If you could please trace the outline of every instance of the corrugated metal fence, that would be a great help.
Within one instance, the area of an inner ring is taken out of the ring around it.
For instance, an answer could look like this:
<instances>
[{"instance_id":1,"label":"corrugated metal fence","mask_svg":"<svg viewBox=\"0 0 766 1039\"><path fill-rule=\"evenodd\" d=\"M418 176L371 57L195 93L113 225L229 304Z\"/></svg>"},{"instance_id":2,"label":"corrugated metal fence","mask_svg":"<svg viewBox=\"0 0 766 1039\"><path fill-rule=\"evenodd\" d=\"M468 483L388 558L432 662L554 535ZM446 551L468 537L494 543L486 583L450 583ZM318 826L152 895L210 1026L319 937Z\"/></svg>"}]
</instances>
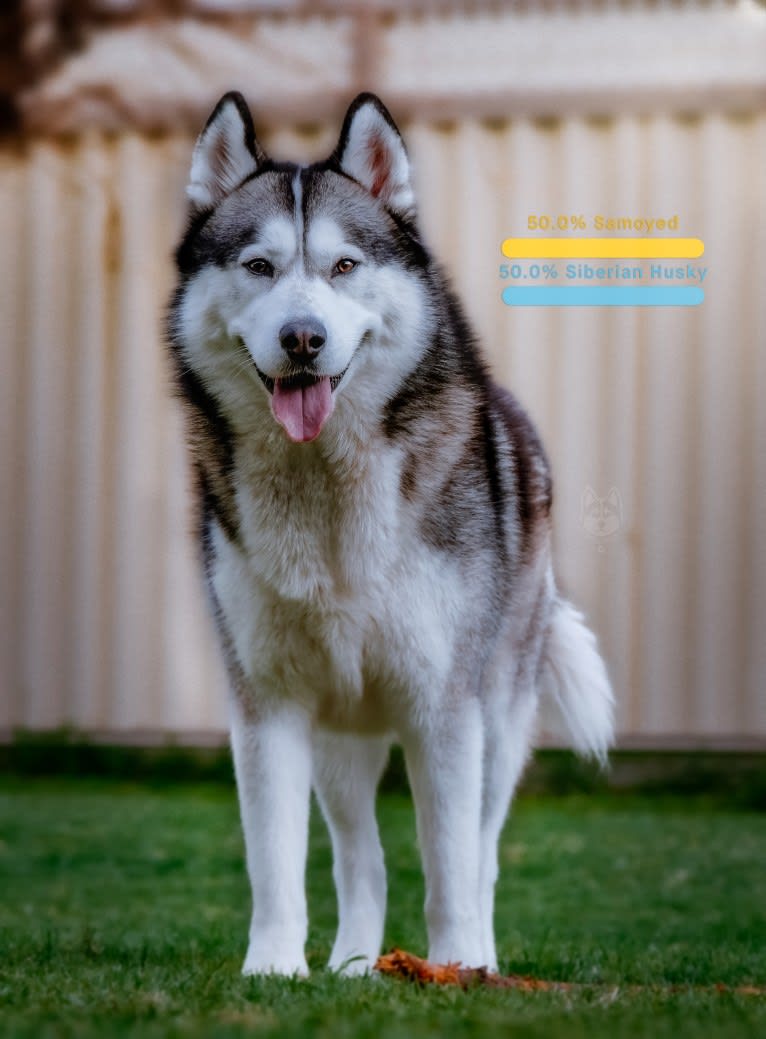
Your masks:
<instances>
[{"instance_id":1,"label":"corrugated metal fence","mask_svg":"<svg viewBox=\"0 0 766 1039\"><path fill-rule=\"evenodd\" d=\"M556 547L561 583L591 615L615 679L623 741L682 745L716 742L743 746L766 738L766 410L766 311L762 286L766 262L766 115L761 111L690 118L626 115L609 119L412 121L405 127L415 162L427 236L451 271L502 381L514 388L539 423L553 459L556 479ZM183 219L183 187L192 139L123 134L115 138L94 134L63 145L42 141L0 152L0 310L3 320L0 396L0 728L71 725L90 730L210 731L225 726L224 680L205 610L189 529L185 460L178 411L171 399L161 337L163 307L172 281L170 253ZM697 309L511 309L500 303L500 240L523 232L532 213L679 217L679 230L705 239L706 301ZM274 154L313 156L330 150L336 129L304 134L295 129L266 137ZM612 518L603 529L594 518L594 504Z\"/></svg>"}]
</instances>

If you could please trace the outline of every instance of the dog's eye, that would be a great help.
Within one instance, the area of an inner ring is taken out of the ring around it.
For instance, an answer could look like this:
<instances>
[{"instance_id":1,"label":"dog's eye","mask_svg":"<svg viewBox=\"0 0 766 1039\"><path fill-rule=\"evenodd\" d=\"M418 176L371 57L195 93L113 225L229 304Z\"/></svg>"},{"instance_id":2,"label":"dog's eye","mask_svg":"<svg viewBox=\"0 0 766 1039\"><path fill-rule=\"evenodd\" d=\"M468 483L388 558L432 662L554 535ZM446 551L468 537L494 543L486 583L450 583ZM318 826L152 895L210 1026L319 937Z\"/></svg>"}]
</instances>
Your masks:
<instances>
[{"instance_id":1,"label":"dog's eye","mask_svg":"<svg viewBox=\"0 0 766 1039\"><path fill-rule=\"evenodd\" d=\"M341 275L350 273L357 265L358 262L348 257L344 257L337 261L333 270L333 274L339 274Z\"/></svg>"},{"instance_id":2,"label":"dog's eye","mask_svg":"<svg viewBox=\"0 0 766 1039\"><path fill-rule=\"evenodd\" d=\"M251 273L258 276L273 276L274 270L273 266L268 260L258 257L244 263L243 266Z\"/></svg>"}]
</instances>

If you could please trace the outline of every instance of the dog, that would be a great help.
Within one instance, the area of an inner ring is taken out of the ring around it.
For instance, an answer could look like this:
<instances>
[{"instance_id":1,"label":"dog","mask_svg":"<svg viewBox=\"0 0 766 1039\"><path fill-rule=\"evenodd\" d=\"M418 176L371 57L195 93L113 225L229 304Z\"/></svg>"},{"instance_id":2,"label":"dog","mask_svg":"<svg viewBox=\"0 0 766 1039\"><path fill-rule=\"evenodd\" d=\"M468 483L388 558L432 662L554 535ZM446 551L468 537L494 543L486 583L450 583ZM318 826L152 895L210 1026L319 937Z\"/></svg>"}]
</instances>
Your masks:
<instances>
[{"instance_id":1,"label":"dog","mask_svg":"<svg viewBox=\"0 0 766 1039\"><path fill-rule=\"evenodd\" d=\"M169 309L168 335L177 389L184 406L196 493L198 537L209 596L231 681L231 742L252 895L252 915L243 973L306 974L307 916L304 883L311 789L315 791L331 835L340 920L328 967L350 974L371 970L381 949L387 881L375 817L375 791L393 741L401 743L413 796L426 888L425 912L430 960L497 968L493 908L499 834L533 739L538 702L546 687L558 704L576 748L604 760L612 735L612 693L604 664L580 613L557 592L551 565L551 480L548 462L535 428L516 400L492 380L458 301L420 236L407 151L392 117L377 96L365 92L349 106L334 153L325 161L303 166L273 160L262 150L243 96L229 92L216 106L194 147L188 189L190 220L176 253L178 281Z\"/></svg>"},{"instance_id":2,"label":"dog","mask_svg":"<svg viewBox=\"0 0 766 1039\"><path fill-rule=\"evenodd\" d=\"M606 539L612 536L620 529L622 521L622 499L616 487L611 487L605 496L599 497L589 484L583 491L581 502L581 521L586 532L592 537L598 539Z\"/></svg>"}]
</instances>

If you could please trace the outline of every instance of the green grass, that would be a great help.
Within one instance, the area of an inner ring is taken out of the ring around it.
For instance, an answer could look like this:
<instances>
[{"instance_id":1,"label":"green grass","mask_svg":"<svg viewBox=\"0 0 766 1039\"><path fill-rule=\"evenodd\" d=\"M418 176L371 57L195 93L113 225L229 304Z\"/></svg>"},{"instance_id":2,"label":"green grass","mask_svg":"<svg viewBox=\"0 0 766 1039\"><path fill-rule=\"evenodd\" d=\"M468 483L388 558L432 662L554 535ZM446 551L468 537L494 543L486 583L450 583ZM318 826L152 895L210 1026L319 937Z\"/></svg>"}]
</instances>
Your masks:
<instances>
[{"instance_id":1,"label":"green grass","mask_svg":"<svg viewBox=\"0 0 766 1039\"><path fill-rule=\"evenodd\" d=\"M521 799L504 833L496 928L502 969L582 984L568 994L419 989L390 979L341 980L322 970L332 942L335 911L328 840L321 821L314 817L308 878L311 924L308 947L311 980L243 979L239 973L246 937L249 901L234 791L224 784L139 787L103 779L0 779L0 1036L196 1036L439 1037L443 1036L584 1037L766 1036L766 997L714 991L712 985L766 984L766 816L705 798L600 794ZM380 800L379 815L389 871L390 900L386 942L424 955L423 894L410 802L391 792Z\"/></svg>"}]
</instances>

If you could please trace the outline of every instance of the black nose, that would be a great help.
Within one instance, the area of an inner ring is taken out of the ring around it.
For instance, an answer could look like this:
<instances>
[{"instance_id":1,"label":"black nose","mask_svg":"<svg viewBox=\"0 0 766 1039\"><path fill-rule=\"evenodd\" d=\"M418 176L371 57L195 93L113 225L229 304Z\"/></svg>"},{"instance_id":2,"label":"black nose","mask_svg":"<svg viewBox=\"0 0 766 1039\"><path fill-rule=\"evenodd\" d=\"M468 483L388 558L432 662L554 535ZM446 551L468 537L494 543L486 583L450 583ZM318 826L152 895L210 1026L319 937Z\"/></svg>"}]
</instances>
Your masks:
<instances>
[{"instance_id":1,"label":"black nose","mask_svg":"<svg viewBox=\"0 0 766 1039\"><path fill-rule=\"evenodd\" d=\"M286 323L280 330L279 335L280 344L292 360L302 363L306 363L314 358L322 348L326 340L326 330L320 322L314 319L301 319Z\"/></svg>"}]
</instances>

